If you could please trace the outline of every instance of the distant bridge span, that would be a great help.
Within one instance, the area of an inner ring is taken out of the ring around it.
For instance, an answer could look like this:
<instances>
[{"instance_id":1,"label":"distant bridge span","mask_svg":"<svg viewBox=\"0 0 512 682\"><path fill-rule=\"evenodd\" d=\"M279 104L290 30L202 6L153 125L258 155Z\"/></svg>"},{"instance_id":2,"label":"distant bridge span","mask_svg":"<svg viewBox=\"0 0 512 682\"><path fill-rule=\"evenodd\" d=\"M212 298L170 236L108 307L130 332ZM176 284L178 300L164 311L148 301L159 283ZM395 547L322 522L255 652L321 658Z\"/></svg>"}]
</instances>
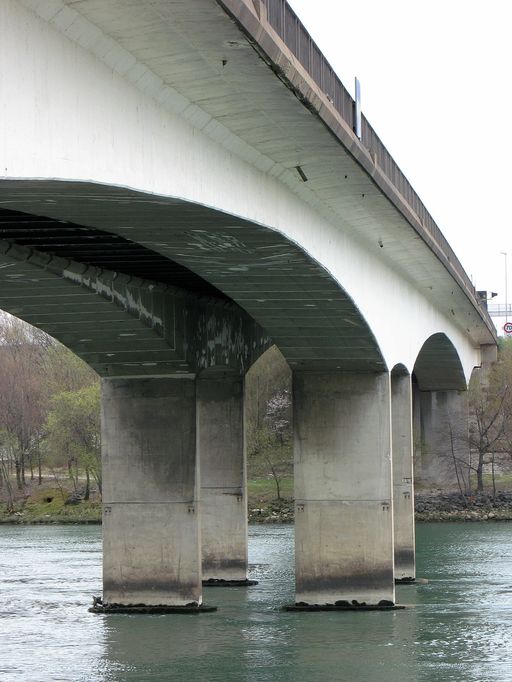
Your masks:
<instances>
[{"instance_id":1,"label":"distant bridge span","mask_svg":"<svg viewBox=\"0 0 512 682\"><path fill-rule=\"evenodd\" d=\"M204 576L244 581L247 571L241 377L272 342L278 345L294 372L297 550L297 601L313 604L365 602L374 606L394 604L393 578L414 577L412 502L412 382L424 396L416 404L436 403L427 423L435 430L447 405L459 404L473 369L491 359L497 343L494 326L448 243L364 117L360 141L353 132L353 102L287 4L281 0L102 0L5 0L0 8L2 74L2 161L0 172L0 306L53 334L85 359L103 378L103 430L105 481L105 593L108 603L176 606L201 602L200 526ZM201 459L201 500L199 504L196 459Z\"/></svg>"}]
</instances>

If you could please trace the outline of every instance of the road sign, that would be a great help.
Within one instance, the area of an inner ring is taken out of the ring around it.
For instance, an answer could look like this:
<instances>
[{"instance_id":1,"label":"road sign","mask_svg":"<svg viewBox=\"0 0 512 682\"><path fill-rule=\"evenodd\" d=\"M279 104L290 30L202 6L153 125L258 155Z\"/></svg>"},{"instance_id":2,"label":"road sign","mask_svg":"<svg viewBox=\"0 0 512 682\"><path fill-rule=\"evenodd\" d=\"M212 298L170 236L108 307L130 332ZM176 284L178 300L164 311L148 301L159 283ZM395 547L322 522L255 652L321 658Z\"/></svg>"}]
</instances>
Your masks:
<instances>
[{"instance_id":1,"label":"road sign","mask_svg":"<svg viewBox=\"0 0 512 682\"><path fill-rule=\"evenodd\" d=\"M504 330L506 334L512 334L512 322L506 322L503 327Z\"/></svg>"}]
</instances>

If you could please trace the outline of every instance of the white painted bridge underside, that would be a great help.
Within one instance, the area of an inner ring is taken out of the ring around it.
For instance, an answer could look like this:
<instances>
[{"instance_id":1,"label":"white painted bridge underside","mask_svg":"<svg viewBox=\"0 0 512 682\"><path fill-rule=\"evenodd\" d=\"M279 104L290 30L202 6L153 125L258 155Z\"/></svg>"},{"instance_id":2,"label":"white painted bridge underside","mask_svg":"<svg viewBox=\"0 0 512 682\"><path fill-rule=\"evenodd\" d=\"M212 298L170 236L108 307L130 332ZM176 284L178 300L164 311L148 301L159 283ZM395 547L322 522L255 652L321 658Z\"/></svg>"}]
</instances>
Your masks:
<instances>
[{"instance_id":1,"label":"white painted bridge underside","mask_svg":"<svg viewBox=\"0 0 512 682\"><path fill-rule=\"evenodd\" d=\"M0 83L2 119L0 205L115 232L183 264L217 286L250 313L278 343L290 363L323 359L333 366L361 362L374 369L403 363L410 371L426 338L443 332L456 347L467 378L480 360L479 345L494 343L493 335L473 302L400 213L316 117L300 103L246 42L244 37L213 0L195 0L189 3L154 0L100 2L95 0L62 3L58 0L4 0L0 8L2 62L16 67L3 69ZM301 165L309 181L302 182L294 166Z\"/></svg>"}]
</instances>

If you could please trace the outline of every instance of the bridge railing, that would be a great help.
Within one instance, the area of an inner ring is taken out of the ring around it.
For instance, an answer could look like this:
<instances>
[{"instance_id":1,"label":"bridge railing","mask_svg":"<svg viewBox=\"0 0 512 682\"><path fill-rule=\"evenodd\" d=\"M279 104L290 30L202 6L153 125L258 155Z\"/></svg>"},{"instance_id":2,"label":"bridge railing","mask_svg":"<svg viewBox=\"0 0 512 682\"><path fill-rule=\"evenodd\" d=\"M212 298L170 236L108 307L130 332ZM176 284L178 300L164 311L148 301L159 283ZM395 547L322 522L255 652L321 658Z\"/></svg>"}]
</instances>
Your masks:
<instances>
[{"instance_id":1,"label":"bridge railing","mask_svg":"<svg viewBox=\"0 0 512 682\"><path fill-rule=\"evenodd\" d=\"M335 73L333 69L286 0L262 0L266 8L268 22L321 89L328 97L349 128L354 129L354 100ZM451 247L432 217L413 188L363 114L361 125L361 142L370 153L374 161L417 216L424 229L436 243L462 281L476 298L475 289Z\"/></svg>"},{"instance_id":2,"label":"bridge railing","mask_svg":"<svg viewBox=\"0 0 512 682\"><path fill-rule=\"evenodd\" d=\"M512 316L512 304L488 304L487 308L489 313L491 317L495 317Z\"/></svg>"}]
</instances>

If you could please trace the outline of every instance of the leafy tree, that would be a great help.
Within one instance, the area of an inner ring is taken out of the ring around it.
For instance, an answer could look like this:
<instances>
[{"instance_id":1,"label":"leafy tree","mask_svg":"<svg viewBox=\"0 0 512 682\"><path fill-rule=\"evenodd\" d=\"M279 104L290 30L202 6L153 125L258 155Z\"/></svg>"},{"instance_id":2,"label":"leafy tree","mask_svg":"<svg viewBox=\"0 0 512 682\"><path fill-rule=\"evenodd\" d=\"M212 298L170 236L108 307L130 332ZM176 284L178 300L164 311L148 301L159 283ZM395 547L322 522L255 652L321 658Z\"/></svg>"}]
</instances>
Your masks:
<instances>
[{"instance_id":1,"label":"leafy tree","mask_svg":"<svg viewBox=\"0 0 512 682\"><path fill-rule=\"evenodd\" d=\"M52 399L51 406L46 425L47 436L46 440L48 450L52 453L66 453L68 459L73 457L77 468L80 464L85 471L86 479L85 499L89 499L90 491L90 476L96 481L100 494L102 487L100 445L100 403L99 384L95 383L75 391L64 391L55 395Z\"/></svg>"},{"instance_id":2,"label":"leafy tree","mask_svg":"<svg viewBox=\"0 0 512 682\"><path fill-rule=\"evenodd\" d=\"M48 399L57 393L68 391L75 391L98 382L98 376L94 370L70 350L56 341L48 350L45 357L45 364L46 376L45 381Z\"/></svg>"}]
</instances>

